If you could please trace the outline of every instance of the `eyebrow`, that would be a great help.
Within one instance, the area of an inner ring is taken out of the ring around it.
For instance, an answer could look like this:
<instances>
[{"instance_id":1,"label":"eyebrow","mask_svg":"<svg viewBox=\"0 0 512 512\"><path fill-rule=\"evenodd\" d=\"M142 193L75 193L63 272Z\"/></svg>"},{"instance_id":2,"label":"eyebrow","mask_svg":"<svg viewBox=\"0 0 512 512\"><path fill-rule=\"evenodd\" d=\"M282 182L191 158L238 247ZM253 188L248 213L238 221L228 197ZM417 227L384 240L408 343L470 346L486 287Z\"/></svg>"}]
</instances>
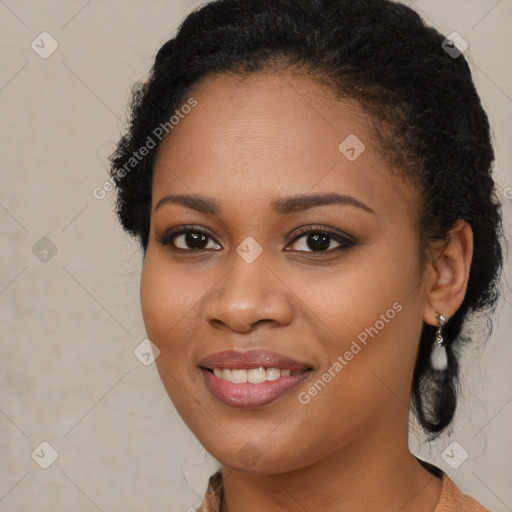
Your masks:
<instances>
[{"instance_id":1,"label":"eyebrow","mask_svg":"<svg viewBox=\"0 0 512 512\"><path fill-rule=\"evenodd\" d=\"M346 205L356 207L375 215L375 211L359 200L351 196L334 193L326 193L324 194L313 194L297 195L274 200L271 204L272 209L278 214L283 215L305 210L316 207L333 204ZM219 203L212 199L205 196L181 194L180 195L170 194L160 199L155 206L155 211L166 204L178 204L188 208L196 210L202 213L209 214L218 215L222 213L222 209Z\"/></svg>"}]
</instances>

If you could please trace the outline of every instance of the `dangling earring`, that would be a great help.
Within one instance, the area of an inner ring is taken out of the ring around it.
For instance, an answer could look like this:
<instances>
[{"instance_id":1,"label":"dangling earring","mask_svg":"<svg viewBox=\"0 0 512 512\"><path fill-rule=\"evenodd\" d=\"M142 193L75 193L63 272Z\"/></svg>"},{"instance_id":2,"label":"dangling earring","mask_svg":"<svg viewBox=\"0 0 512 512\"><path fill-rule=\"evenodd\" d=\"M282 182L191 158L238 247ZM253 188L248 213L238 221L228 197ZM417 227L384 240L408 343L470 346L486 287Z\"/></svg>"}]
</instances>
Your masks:
<instances>
[{"instance_id":1,"label":"dangling earring","mask_svg":"<svg viewBox=\"0 0 512 512\"><path fill-rule=\"evenodd\" d=\"M442 334L442 329L444 325L446 320L444 315L436 313L436 316L438 320L438 326L435 338L435 341L432 347L431 356L431 364L434 370L446 370L448 363L446 349L444 345L444 340Z\"/></svg>"}]
</instances>

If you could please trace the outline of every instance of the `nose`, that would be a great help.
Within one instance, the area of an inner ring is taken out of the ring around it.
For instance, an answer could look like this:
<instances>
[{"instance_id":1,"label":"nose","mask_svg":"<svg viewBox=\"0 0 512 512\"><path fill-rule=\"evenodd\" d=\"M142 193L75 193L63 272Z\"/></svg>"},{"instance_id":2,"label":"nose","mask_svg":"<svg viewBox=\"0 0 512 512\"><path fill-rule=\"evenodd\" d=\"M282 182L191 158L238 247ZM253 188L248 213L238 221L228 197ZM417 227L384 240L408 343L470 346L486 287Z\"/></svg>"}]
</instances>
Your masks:
<instances>
[{"instance_id":1,"label":"nose","mask_svg":"<svg viewBox=\"0 0 512 512\"><path fill-rule=\"evenodd\" d=\"M293 308L292 293L275 270L272 270L262 256L249 264L236 254L231 268L214 288L207 299L205 310L207 321L215 328L225 328L241 333L250 332L257 324L268 323L277 326L288 325L293 319Z\"/></svg>"}]
</instances>

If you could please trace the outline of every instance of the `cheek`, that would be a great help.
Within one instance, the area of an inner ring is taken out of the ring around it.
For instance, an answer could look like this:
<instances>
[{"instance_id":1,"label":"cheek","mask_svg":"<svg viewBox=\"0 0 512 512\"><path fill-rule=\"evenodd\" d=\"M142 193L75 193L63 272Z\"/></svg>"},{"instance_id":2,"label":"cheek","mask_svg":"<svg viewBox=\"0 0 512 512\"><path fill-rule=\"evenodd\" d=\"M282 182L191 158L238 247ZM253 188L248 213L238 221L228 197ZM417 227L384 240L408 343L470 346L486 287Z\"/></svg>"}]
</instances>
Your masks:
<instances>
[{"instance_id":1,"label":"cheek","mask_svg":"<svg viewBox=\"0 0 512 512\"><path fill-rule=\"evenodd\" d=\"M338 268L332 272L315 275L305 273L290 286L305 306L304 314L310 317L310 324L318 324L318 329L325 333L322 342L326 350L331 354L335 352L339 354L349 349L352 340L359 340L363 344L377 335L387 337L391 331L396 330L404 315L400 310L418 295L420 288L415 285L418 280L417 270L413 264L399 262L391 253L387 255L382 251L375 257L359 256L347 260L343 268ZM411 254L410 262L414 261Z\"/></svg>"},{"instance_id":2,"label":"cheek","mask_svg":"<svg viewBox=\"0 0 512 512\"><path fill-rule=\"evenodd\" d=\"M178 358L173 357L175 353L186 350L189 344L183 343L187 338L187 333L197 319L193 318L200 296L196 296L195 280L199 280L200 276L196 273L179 271L174 267L165 262L165 258L148 249L142 271L140 286L140 299L143 318L148 336L160 349L162 359L172 361L184 361L184 357Z\"/></svg>"},{"instance_id":3,"label":"cheek","mask_svg":"<svg viewBox=\"0 0 512 512\"><path fill-rule=\"evenodd\" d=\"M148 248L141 275L140 290L141 309L148 338L160 349L160 354L155 361L161 380L171 400L182 417L187 423L189 415L193 415L190 409L191 396L197 399L197 380L202 376L193 365L193 345L194 327L199 319L193 317L197 310L200 296L196 296L194 282L200 279L198 273L178 271L166 262L165 258Z\"/></svg>"},{"instance_id":4,"label":"cheek","mask_svg":"<svg viewBox=\"0 0 512 512\"><path fill-rule=\"evenodd\" d=\"M413 246L409 254L402 251L398 258L395 250L381 251L378 258L362 258L350 265L351 269L325 280L305 279L297 291L310 310L311 322L315 321L321 332L322 355L320 375L331 372L325 377L330 381L323 389L320 383L322 397L317 402L332 403L342 403L357 417L359 413L365 416L370 409L380 410L382 405L395 396L402 397L406 404L422 325L422 303L421 286L417 286L420 275Z\"/></svg>"}]
</instances>

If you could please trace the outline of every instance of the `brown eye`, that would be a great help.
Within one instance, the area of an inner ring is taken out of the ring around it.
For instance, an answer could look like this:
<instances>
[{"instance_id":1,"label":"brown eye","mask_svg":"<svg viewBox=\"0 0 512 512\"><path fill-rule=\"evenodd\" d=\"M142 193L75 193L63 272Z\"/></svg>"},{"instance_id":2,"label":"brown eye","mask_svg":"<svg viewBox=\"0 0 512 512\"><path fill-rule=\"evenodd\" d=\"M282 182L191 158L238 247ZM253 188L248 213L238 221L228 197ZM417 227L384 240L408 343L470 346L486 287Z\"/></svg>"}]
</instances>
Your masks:
<instances>
[{"instance_id":1,"label":"brown eye","mask_svg":"<svg viewBox=\"0 0 512 512\"><path fill-rule=\"evenodd\" d=\"M340 250L346 249L354 246L355 242L349 238L328 230L322 229L309 229L295 238L291 245L296 246L293 250L299 252L304 252L314 254L330 253ZM165 246L169 246L172 250L183 251L200 251L213 249L218 250L222 248L219 244L217 244L209 234L200 229L189 227L191 228L172 229L156 239L158 242Z\"/></svg>"},{"instance_id":2,"label":"brown eye","mask_svg":"<svg viewBox=\"0 0 512 512\"><path fill-rule=\"evenodd\" d=\"M314 253L333 252L337 250L347 249L354 246L355 242L334 232L323 229L310 230L303 233L293 241L292 245L298 246L298 248L294 249L300 252L310 252ZM298 242L296 241L304 239L304 241ZM336 246L332 244L339 244Z\"/></svg>"},{"instance_id":3,"label":"brown eye","mask_svg":"<svg viewBox=\"0 0 512 512\"><path fill-rule=\"evenodd\" d=\"M221 249L219 245L214 243L212 238L206 233L197 229L182 229L178 231L171 231L166 233L157 239L162 245L169 246L173 249L187 251L196 251L208 249ZM209 245L209 240L211 241L210 246Z\"/></svg>"}]
</instances>

